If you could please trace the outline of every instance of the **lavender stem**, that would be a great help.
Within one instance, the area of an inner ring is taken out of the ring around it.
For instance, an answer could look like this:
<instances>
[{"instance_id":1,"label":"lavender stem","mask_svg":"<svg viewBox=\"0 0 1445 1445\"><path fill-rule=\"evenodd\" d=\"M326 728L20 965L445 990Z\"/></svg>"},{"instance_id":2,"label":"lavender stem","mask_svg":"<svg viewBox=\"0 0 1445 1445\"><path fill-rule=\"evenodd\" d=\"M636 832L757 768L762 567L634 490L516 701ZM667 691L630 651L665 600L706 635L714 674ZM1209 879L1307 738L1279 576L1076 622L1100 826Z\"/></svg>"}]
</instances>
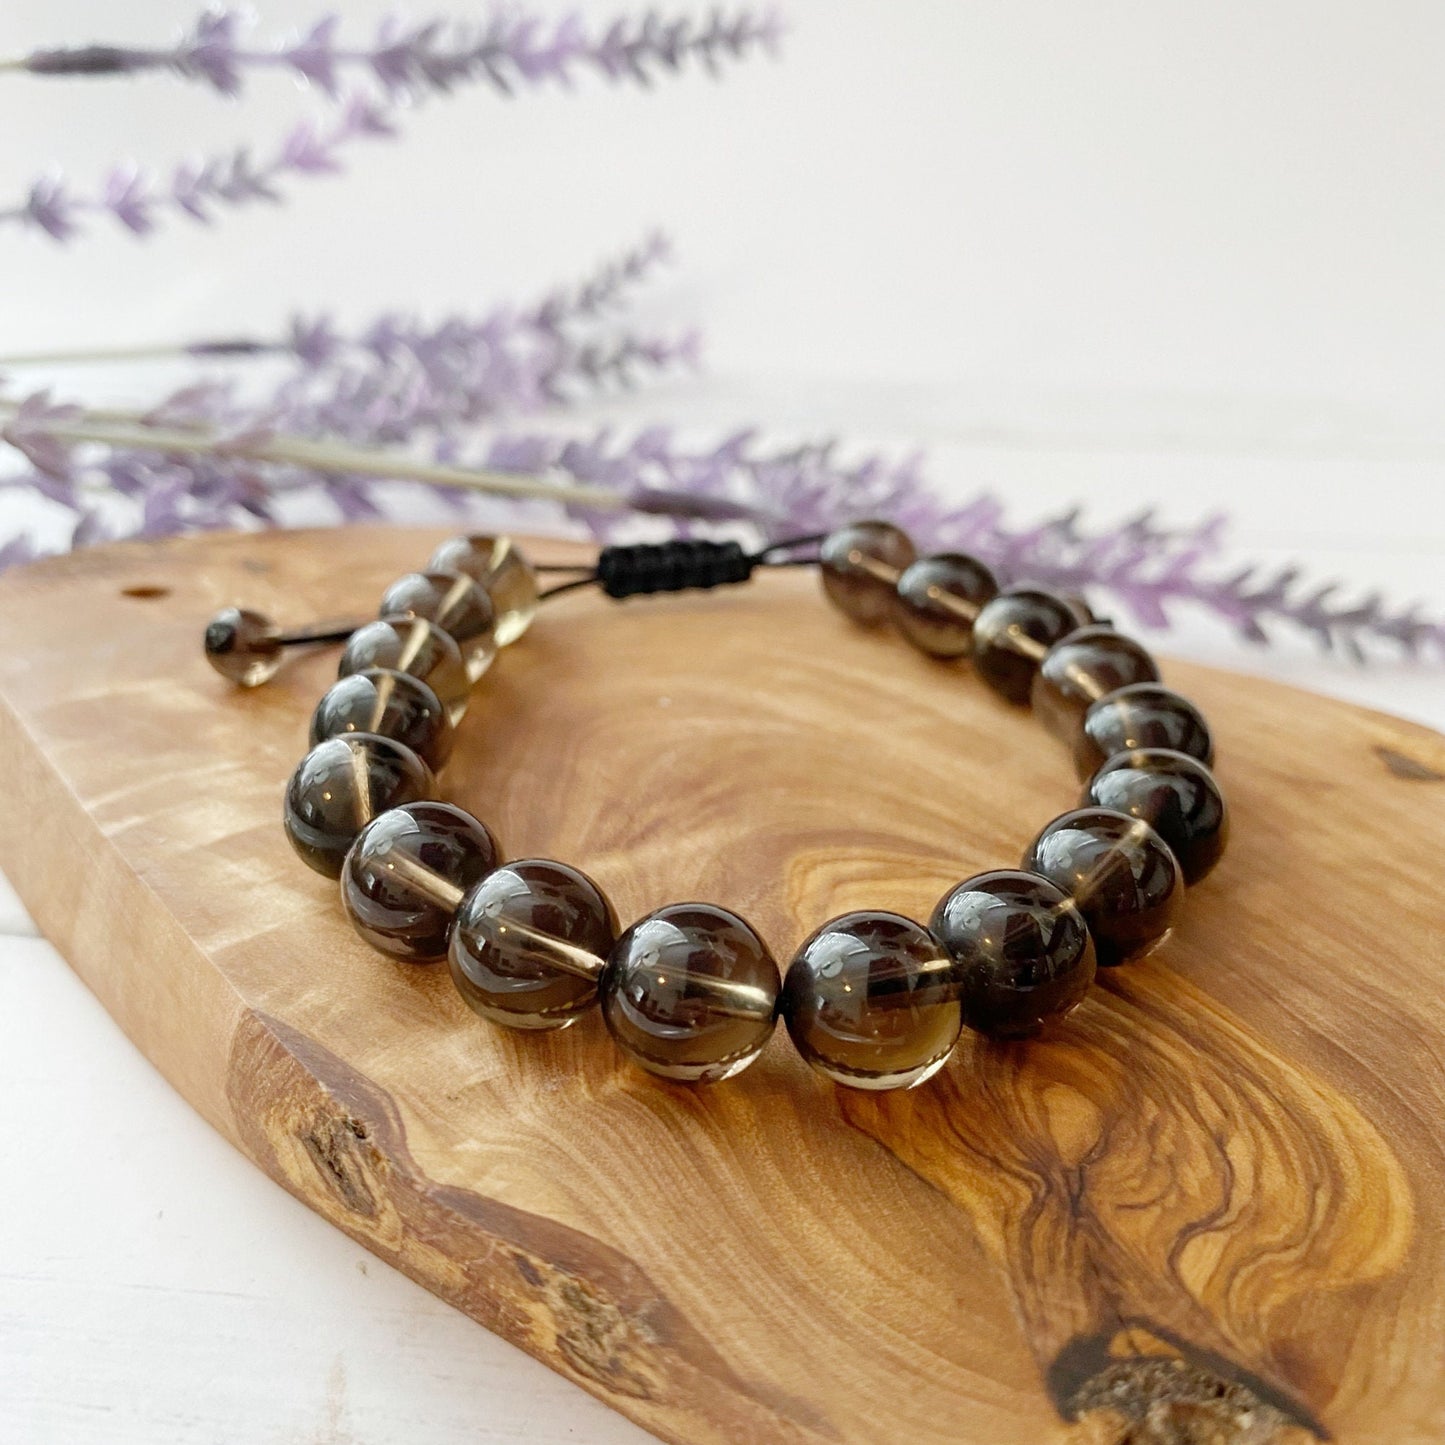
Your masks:
<instances>
[{"instance_id":1,"label":"lavender stem","mask_svg":"<svg viewBox=\"0 0 1445 1445\"><path fill-rule=\"evenodd\" d=\"M189 345L177 343L158 343L130 347L85 349L0 355L0 369L28 367L130 362L186 358L194 353ZM265 343L239 340L228 344L238 349L228 354L250 354L283 349L282 343ZM208 354L223 354L210 349L218 343L206 343Z\"/></svg>"},{"instance_id":2,"label":"lavender stem","mask_svg":"<svg viewBox=\"0 0 1445 1445\"><path fill-rule=\"evenodd\" d=\"M319 473L345 473L384 479L407 480L501 496L540 499L609 511L625 510L630 504L627 495L609 488L551 483L537 477L426 462L401 454L277 434L225 436L200 425L163 427L148 424L143 413L121 410L83 410L78 418L31 423L28 430L65 445L87 443L183 456L205 456L295 466ZM19 404L0 400L0 412L19 415Z\"/></svg>"}]
</instances>

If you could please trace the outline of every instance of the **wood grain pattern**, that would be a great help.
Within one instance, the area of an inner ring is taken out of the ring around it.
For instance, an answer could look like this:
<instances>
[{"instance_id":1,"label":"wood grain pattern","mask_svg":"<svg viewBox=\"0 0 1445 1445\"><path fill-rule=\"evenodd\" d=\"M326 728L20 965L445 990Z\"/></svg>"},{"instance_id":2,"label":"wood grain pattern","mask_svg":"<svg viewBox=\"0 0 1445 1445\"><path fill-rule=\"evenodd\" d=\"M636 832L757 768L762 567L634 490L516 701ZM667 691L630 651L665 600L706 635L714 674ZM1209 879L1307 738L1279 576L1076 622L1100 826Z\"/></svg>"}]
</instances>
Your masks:
<instances>
[{"instance_id":1,"label":"wood grain pattern","mask_svg":"<svg viewBox=\"0 0 1445 1445\"><path fill-rule=\"evenodd\" d=\"M223 537L102 549L24 569L0 581L0 730L12 793L0 861L40 924L137 1043L201 1112L280 1183L380 1255L670 1441L928 1443L1427 1441L1445 1435L1445 952L1441 939L1445 740L1420 728L1252 679L1166 664L1215 724L1236 825L1230 856L1190 900L1184 927L1156 957L1110 974L1063 1031L1027 1046L968 1043L935 1082L904 1095L853 1095L810 1075L780 1036L740 1079L711 1091L654 1083L621 1063L595 1019L555 1037L516 1037L483 1026L455 998L444 972L388 964L348 932L331 887L294 861L278 826L279 795L335 661L317 653L253 695L230 692L199 658L199 626L216 606L241 600L291 622L358 611L428 551L434 534L384 531ZM957 877L1008 862L1076 789L1064 754L960 670L928 663L892 638L855 631L817 600L812 578L786 574L733 593L611 604L584 594L557 602L482 684L446 779L448 795L487 818L512 856L549 853L593 871L626 917L692 895L749 915L783 958L825 916L864 905L923 915Z\"/></svg>"}]
</instances>

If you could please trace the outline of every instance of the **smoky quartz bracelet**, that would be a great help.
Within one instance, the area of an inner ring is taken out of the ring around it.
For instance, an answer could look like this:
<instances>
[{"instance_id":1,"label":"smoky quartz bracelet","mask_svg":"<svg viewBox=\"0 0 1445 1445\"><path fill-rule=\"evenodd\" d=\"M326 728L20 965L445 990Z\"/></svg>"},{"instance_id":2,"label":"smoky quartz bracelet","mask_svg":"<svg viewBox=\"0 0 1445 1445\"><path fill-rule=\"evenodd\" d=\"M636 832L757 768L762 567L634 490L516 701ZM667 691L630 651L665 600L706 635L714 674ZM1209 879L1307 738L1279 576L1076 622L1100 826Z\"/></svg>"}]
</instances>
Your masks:
<instances>
[{"instance_id":1,"label":"smoky quartz bracelet","mask_svg":"<svg viewBox=\"0 0 1445 1445\"><path fill-rule=\"evenodd\" d=\"M527 1031L565 1028L597 1004L615 1044L640 1067L668 1079L707 1083L735 1075L757 1057L781 1018L803 1059L836 1083L863 1089L907 1088L925 1081L945 1063L965 1026L995 1039L1027 1038L1077 1006L1099 968L1137 959L1168 937L1185 895L1220 859L1228 831L1227 807L1213 776L1211 731L1196 706L1164 686L1146 649L1093 617L1081 601L1036 588L1000 589L986 565L961 553L921 557L897 526L870 520L748 554L737 543L689 542L603 549L594 570L539 594L536 571L506 538L456 537L384 594L379 617L346 635L337 681L314 711L308 752L285 790L284 829L304 863L339 881L343 909L360 935L389 957L421 963L446 959L461 998L490 1023ZM965 878L942 897L925 924L885 911L852 912L826 922L801 944L783 976L760 935L739 915L709 902L674 903L623 928L597 883L569 864L540 858L506 861L486 824L437 797L436 772L446 764L469 691L503 648L524 635L543 597L591 584L613 598L746 582L759 566L817 564L828 598L857 624L894 626L915 647L936 659L965 660L1005 700L1030 707L1070 751L1084 785L1078 806L1047 823L1025 851L1020 866ZM248 686L271 676L286 641L341 640L340 633L281 635L258 615L229 610L207 629L207 652L221 672Z\"/></svg>"}]
</instances>

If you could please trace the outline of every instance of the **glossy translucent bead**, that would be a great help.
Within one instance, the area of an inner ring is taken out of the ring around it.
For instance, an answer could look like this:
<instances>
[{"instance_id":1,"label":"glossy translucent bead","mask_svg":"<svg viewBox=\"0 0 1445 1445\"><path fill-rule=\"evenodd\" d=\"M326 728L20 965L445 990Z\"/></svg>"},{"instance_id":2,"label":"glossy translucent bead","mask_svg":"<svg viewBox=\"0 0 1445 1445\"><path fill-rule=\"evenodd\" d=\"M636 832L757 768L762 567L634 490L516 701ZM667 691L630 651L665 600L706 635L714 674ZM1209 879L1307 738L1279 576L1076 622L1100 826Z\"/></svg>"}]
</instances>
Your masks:
<instances>
[{"instance_id":1,"label":"glossy translucent bead","mask_svg":"<svg viewBox=\"0 0 1445 1445\"><path fill-rule=\"evenodd\" d=\"M576 869L552 860L528 859L502 865L476 885L462 902L447 954L452 977L465 1003L484 1018L507 1027L533 1030L560 1029L573 1023L596 1002L599 976L618 936L617 920L609 902L592 880Z\"/></svg>"},{"instance_id":2,"label":"glossy translucent bead","mask_svg":"<svg viewBox=\"0 0 1445 1445\"><path fill-rule=\"evenodd\" d=\"M865 625L882 623L892 611L897 581L916 558L915 547L905 532L885 521L862 521L834 531L825 538L819 549L820 573L825 592L831 602L852 619Z\"/></svg>"},{"instance_id":3,"label":"glossy translucent bead","mask_svg":"<svg viewBox=\"0 0 1445 1445\"><path fill-rule=\"evenodd\" d=\"M1084 789L1083 803L1123 812L1150 825L1174 852L1189 886L1199 882L1213 869L1224 853L1229 833L1229 814L1224 797L1211 770L1199 760L1174 750L1152 748L1120 753L1108 760Z\"/></svg>"},{"instance_id":4,"label":"glossy translucent bead","mask_svg":"<svg viewBox=\"0 0 1445 1445\"><path fill-rule=\"evenodd\" d=\"M901 633L919 650L938 659L967 656L973 649L973 626L981 608L999 592L993 573L980 561L964 554L946 553L919 559L906 568L897 582L892 603L893 620Z\"/></svg>"},{"instance_id":5,"label":"glossy translucent bead","mask_svg":"<svg viewBox=\"0 0 1445 1445\"><path fill-rule=\"evenodd\" d=\"M950 959L940 942L915 922L890 912L853 912L827 922L804 942L790 965L783 986L781 1008L788 1031L800 1055L813 1067L838 1084L870 1090L914 1087L934 1074L945 1063L961 1032L961 1015Z\"/></svg>"},{"instance_id":6,"label":"glossy translucent bead","mask_svg":"<svg viewBox=\"0 0 1445 1445\"><path fill-rule=\"evenodd\" d=\"M1090 706L1074 739L1075 763L1081 778L1090 778L1106 760L1118 753L1145 748L1162 747L1187 754L1212 767L1214 752L1211 730L1199 709L1184 697L1159 683L1141 682L1124 686L1106 695Z\"/></svg>"},{"instance_id":7,"label":"glossy translucent bead","mask_svg":"<svg viewBox=\"0 0 1445 1445\"><path fill-rule=\"evenodd\" d=\"M424 801L396 807L376 817L360 834L346 856L340 882L343 909L359 935L376 949L396 959L426 963L446 955L449 931L464 896L499 862L499 848L489 828L465 811L444 802Z\"/></svg>"},{"instance_id":8,"label":"glossy translucent bead","mask_svg":"<svg viewBox=\"0 0 1445 1445\"><path fill-rule=\"evenodd\" d=\"M378 615L424 618L444 630L456 641L464 659L469 679L473 684L486 672L496 655L495 614L491 598L472 578L455 571L430 570L406 574L391 584L382 597Z\"/></svg>"},{"instance_id":9,"label":"glossy translucent bead","mask_svg":"<svg viewBox=\"0 0 1445 1445\"><path fill-rule=\"evenodd\" d=\"M983 606L973 626L973 664L979 676L1005 699L1017 704L1027 704L1035 675L1045 655L1056 642L1082 625L1084 620L1069 601L1046 590L1025 588L1005 590Z\"/></svg>"},{"instance_id":10,"label":"glossy translucent bead","mask_svg":"<svg viewBox=\"0 0 1445 1445\"><path fill-rule=\"evenodd\" d=\"M454 729L445 708L430 687L418 677L388 668L369 668L337 680L318 703L310 723L311 745L347 733L363 732L390 738L410 748L435 771L447 762L454 740Z\"/></svg>"},{"instance_id":11,"label":"glossy translucent bead","mask_svg":"<svg viewBox=\"0 0 1445 1445\"><path fill-rule=\"evenodd\" d=\"M274 677L284 658L284 650L279 640L281 633L270 619L256 612L230 607L218 613L207 626L205 633L205 654L210 665L224 677L242 687L255 687Z\"/></svg>"},{"instance_id":12,"label":"glossy translucent bead","mask_svg":"<svg viewBox=\"0 0 1445 1445\"><path fill-rule=\"evenodd\" d=\"M455 537L441 544L431 556L429 568L456 571L472 578L488 593L495 611L494 637L498 647L509 645L526 631L535 616L538 604L538 586L535 571L507 536L470 535Z\"/></svg>"},{"instance_id":13,"label":"glossy translucent bead","mask_svg":"<svg viewBox=\"0 0 1445 1445\"><path fill-rule=\"evenodd\" d=\"M1158 667L1144 646L1101 623L1076 630L1056 643L1042 660L1031 686L1031 702L1035 714L1049 732L1072 749L1083 728L1085 716L1092 704L1127 684L1159 681Z\"/></svg>"},{"instance_id":14,"label":"glossy translucent bead","mask_svg":"<svg viewBox=\"0 0 1445 1445\"><path fill-rule=\"evenodd\" d=\"M1165 941L1182 908L1185 886L1180 866L1170 848L1149 825L1124 813L1091 806L1064 814L1046 826L1026 851L1023 867L1048 879L1074 899L1088 924L1100 966L1112 966L1143 956Z\"/></svg>"},{"instance_id":15,"label":"glossy translucent bead","mask_svg":"<svg viewBox=\"0 0 1445 1445\"><path fill-rule=\"evenodd\" d=\"M964 1024L983 1035L999 1039L1030 1037L1044 1026L1068 1014L1084 997L1096 973L1096 952L1083 916L1069 894L1034 873L996 869L964 880L946 894L935 908L929 927L952 958Z\"/></svg>"},{"instance_id":16,"label":"glossy translucent bead","mask_svg":"<svg viewBox=\"0 0 1445 1445\"><path fill-rule=\"evenodd\" d=\"M359 733L348 733L325 740L312 748L293 773L286 790L283 813L286 834L296 852L313 870L334 878L340 875L346 853L359 834L377 815L405 803L435 797L435 780L429 768L411 749L389 738Z\"/></svg>"},{"instance_id":17,"label":"glossy translucent bead","mask_svg":"<svg viewBox=\"0 0 1445 1445\"><path fill-rule=\"evenodd\" d=\"M366 624L351 635L342 653L338 669L340 677L380 666L416 676L428 684L447 710L454 725L465 715L470 682L458 645L449 634L424 618L388 617Z\"/></svg>"},{"instance_id":18,"label":"glossy translucent bead","mask_svg":"<svg viewBox=\"0 0 1445 1445\"><path fill-rule=\"evenodd\" d=\"M688 1082L714 1082L735 1075L754 1059L769 1039L775 1024L780 983L777 966L765 944L743 919L724 909L701 902L667 906L635 923L617 940L603 972L599 991L604 1020L620 1050L643 1068L662 1077Z\"/></svg>"}]
</instances>

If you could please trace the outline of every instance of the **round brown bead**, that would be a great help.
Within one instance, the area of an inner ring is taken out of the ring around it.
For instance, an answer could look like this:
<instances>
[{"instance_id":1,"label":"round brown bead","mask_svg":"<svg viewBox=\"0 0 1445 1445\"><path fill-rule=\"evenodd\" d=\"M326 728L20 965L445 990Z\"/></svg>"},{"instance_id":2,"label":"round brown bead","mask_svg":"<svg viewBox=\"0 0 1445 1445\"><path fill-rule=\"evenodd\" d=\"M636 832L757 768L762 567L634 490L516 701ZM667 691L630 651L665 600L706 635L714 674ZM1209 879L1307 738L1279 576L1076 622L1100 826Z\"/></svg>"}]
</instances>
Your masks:
<instances>
[{"instance_id":1,"label":"round brown bead","mask_svg":"<svg viewBox=\"0 0 1445 1445\"><path fill-rule=\"evenodd\" d=\"M1074 810L1052 821L1038 835L1025 854L1023 867L1044 877L1074 898L1089 927L1100 966L1114 966L1146 954L1165 941L1177 918L1184 899L1185 886L1179 863L1166 843L1149 825L1124 813L1096 807Z\"/></svg>"},{"instance_id":2,"label":"round brown bead","mask_svg":"<svg viewBox=\"0 0 1445 1445\"><path fill-rule=\"evenodd\" d=\"M1083 916L1073 899L1055 884L1034 873L998 869L963 880L938 902L929 927L952 959L964 1024L983 1035L1001 1039L1029 1037L1039 1032L1044 1025L1069 1013L1084 997L1096 973L1096 952Z\"/></svg>"},{"instance_id":3,"label":"round brown bead","mask_svg":"<svg viewBox=\"0 0 1445 1445\"><path fill-rule=\"evenodd\" d=\"M1124 686L1140 682L1158 682L1158 666L1141 644L1100 623L1074 631L1055 644L1042 660L1031 686L1031 700L1034 712L1046 729L1072 749L1082 729L1085 715L1093 703Z\"/></svg>"},{"instance_id":4,"label":"round brown bead","mask_svg":"<svg viewBox=\"0 0 1445 1445\"><path fill-rule=\"evenodd\" d=\"M575 1022L596 1002L599 976L618 936L617 920L609 902L590 877L562 863L531 858L506 864L484 877L462 901L448 951L450 973L463 1000L477 1013L498 1025L529 1030L561 1029Z\"/></svg>"},{"instance_id":5,"label":"round brown bead","mask_svg":"<svg viewBox=\"0 0 1445 1445\"><path fill-rule=\"evenodd\" d=\"M1106 695L1090 706L1074 739L1075 763L1081 778L1089 778L1114 754L1145 748L1168 748L1194 757L1212 767L1214 752L1211 730L1199 709L1184 697L1159 683L1142 682L1126 685Z\"/></svg>"},{"instance_id":6,"label":"round brown bead","mask_svg":"<svg viewBox=\"0 0 1445 1445\"><path fill-rule=\"evenodd\" d=\"M341 734L363 732L390 738L407 746L435 771L445 765L453 746L454 730L445 708L430 687L418 677L386 668L369 668L337 680L319 702L311 720L310 739L312 745Z\"/></svg>"},{"instance_id":7,"label":"round brown bead","mask_svg":"<svg viewBox=\"0 0 1445 1445\"><path fill-rule=\"evenodd\" d=\"M896 584L906 568L916 559L914 544L901 529L884 521L863 521L829 533L819 548L820 573L826 595L834 605L854 620L867 626L884 622L892 608Z\"/></svg>"},{"instance_id":8,"label":"round brown bead","mask_svg":"<svg viewBox=\"0 0 1445 1445\"><path fill-rule=\"evenodd\" d=\"M1006 700L1018 704L1027 703L1036 673L1043 658L1055 643L1082 625L1082 618L1067 599L1042 589L1022 588L1003 591L984 605L973 625L973 664L979 676Z\"/></svg>"},{"instance_id":9,"label":"round brown bead","mask_svg":"<svg viewBox=\"0 0 1445 1445\"><path fill-rule=\"evenodd\" d=\"M381 599L379 616L423 617L448 633L456 642L462 654L470 681L474 683L483 675L495 657L497 648L494 632L495 614L491 599L475 580L457 571L430 570L406 574L391 584Z\"/></svg>"},{"instance_id":10,"label":"round brown bead","mask_svg":"<svg viewBox=\"0 0 1445 1445\"><path fill-rule=\"evenodd\" d=\"M441 701L454 725L461 720L466 710L470 681L458 646L448 633L425 618L396 616L369 622L352 634L343 651L338 668L339 678L374 667L384 667L422 678Z\"/></svg>"},{"instance_id":11,"label":"round brown bead","mask_svg":"<svg viewBox=\"0 0 1445 1445\"><path fill-rule=\"evenodd\" d=\"M494 636L498 647L509 645L525 632L535 616L539 598L535 571L507 536L468 535L451 538L439 545L430 560L429 569L458 571L472 578L486 591L492 602L495 614Z\"/></svg>"},{"instance_id":12,"label":"round brown bead","mask_svg":"<svg viewBox=\"0 0 1445 1445\"><path fill-rule=\"evenodd\" d=\"M786 1026L800 1055L814 1068L839 1084L871 1091L912 1087L933 1075L946 1061L960 1033L961 1016L951 961L939 941L915 922L890 912L853 912L827 922L804 942L790 965L783 986L781 1007Z\"/></svg>"},{"instance_id":13,"label":"round brown bead","mask_svg":"<svg viewBox=\"0 0 1445 1445\"><path fill-rule=\"evenodd\" d=\"M715 1082L739 1072L759 1054L774 1029L780 983L777 966L765 944L743 919L724 909L700 902L670 905L638 921L622 935L609 956L599 987L604 1022L621 1050L643 1068L662 1077L689 1082Z\"/></svg>"},{"instance_id":14,"label":"round brown bead","mask_svg":"<svg viewBox=\"0 0 1445 1445\"><path fill-rule=\"evenodd\" d=\"M1108 760L1085 788L1082 803L1115 810L1146 822L1163 838L1178 859L1186 883L1191 886L1206 877L1223 855L1229 835L1229 814L1224 797L1210 769L1196 757L1158 747L1119 753Z\"/></svg>"},{"instance_id":15,"label":"round brown bead","mask_svg":"<svg viewBox=\"0 0 1445 1445\"><path fill-rule=\"evenodd\" d=\"M285 657L279 630L270 619L259 613L229 606L217 614L206 627L204 643L206 656L214 670L243 688L259 686L275 675Z\"/></svg>"},{"instance_id":16,"label":"round brown bead","mask_svg":"<svg viewBox=\"0 0 1445 1445\"><path fill-rule=\"evenodd\" d=\"M898 580L892 602L892 617L900 632L919 650L936 658L958 658L972 652L974 623L982 606L998 593L998 584L992 572L981 562L965 554L947 553L919 559L906 568Z\"/></svg>"},{"instance_id":17,"label":"round brown bead","mask_svg":"<svg viewBox=\"0 0 1445 1445\"><path fill-rule=\"evenodd\" d=\"M381 813L405 803L433 798L436 784L430 769L411 749L391 739L363 733L346 733L320 742L300 761L287 786L283 811L285 831L295 851L309 867L332 878L339 877L347 851L366 825Z\"/></svg>"},{"instance_id":18,"label":"round brown bead","mask_svg":"<svg viewBox=\"0 0 1445 1445\"><path fill-rule=\"evenodd\" d=\"M450 928L466 892L496 866L500 849L487 826L461 809L443 802L422 801L393 808L377 817L361 832L347 855L340 878L343 908L359 935L379 951L405 961L428 962L446 955Z\"/></svg>"}]
</instances>

